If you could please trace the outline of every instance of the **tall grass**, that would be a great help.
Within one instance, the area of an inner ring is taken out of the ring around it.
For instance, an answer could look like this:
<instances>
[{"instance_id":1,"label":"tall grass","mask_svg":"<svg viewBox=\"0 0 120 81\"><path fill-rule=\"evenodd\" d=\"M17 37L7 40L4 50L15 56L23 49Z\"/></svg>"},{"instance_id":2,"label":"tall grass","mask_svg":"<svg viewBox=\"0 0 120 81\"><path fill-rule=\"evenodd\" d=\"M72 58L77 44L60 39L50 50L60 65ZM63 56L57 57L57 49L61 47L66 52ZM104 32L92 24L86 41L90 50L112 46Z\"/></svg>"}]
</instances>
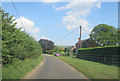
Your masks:
<instances>
[{"instance_id":1,"label":"tall grass","mask_svg":"<svg viewBox=\"0 0 120 81\"><path fill-rule=\"evenodd\" d=\"M40 56L35 59L32 59L32 58L24 60L25 61L21 60L17 60L16 58L15 62L14 62L11 64L7 65L2 68L2 79L20 79L24 78L27 73L31 72L31 70L35 68L44 58L43 59L43 55Z\"/></svg>"}]
</instances>

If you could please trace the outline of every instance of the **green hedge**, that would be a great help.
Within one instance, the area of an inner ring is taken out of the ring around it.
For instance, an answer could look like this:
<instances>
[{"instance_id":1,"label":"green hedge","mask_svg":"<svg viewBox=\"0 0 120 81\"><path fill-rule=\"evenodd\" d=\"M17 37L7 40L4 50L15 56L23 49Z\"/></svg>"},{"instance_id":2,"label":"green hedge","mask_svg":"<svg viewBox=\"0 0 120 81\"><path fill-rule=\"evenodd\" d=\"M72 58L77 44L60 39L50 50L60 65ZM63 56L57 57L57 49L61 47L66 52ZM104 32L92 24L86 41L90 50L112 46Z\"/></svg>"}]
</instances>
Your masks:
<instances>
[{"instance_id":1,"label":"green hedge","mask_svg":"<svg viewBox=\"0 0 120 81\"><path fill-rule=\"evenodd\" d=\"M23 60L29 58L35 58L41 55L42 53L42 49L38 41L37 41L31 36L24 31L21 31L21 28L17 29L19 28L16 28L16 23L13 23L14 19L13 21L13 16L9 16L9 14L4 13L4 12L0 7L0 11L2 12L2 40L1 38L2 42L2 59L3 65L8 64L13 62L15 58L16 59Z\"/></svg>"},{"instance_id":2,"label":"green hedge","mask_svg":"<svg viewBox=\"0 0 120 81\"><path fill-rule=\"evenodd\" d=\"M76 57L82 59L93 61L99 62L103 63L108 64L118 65L119 57L118 53L120 48L120 44L118 47L118 45L116 46L108 46L102 47L88 48L82 48L78 49L78 53Z\"/></svg>"}]
</instances>

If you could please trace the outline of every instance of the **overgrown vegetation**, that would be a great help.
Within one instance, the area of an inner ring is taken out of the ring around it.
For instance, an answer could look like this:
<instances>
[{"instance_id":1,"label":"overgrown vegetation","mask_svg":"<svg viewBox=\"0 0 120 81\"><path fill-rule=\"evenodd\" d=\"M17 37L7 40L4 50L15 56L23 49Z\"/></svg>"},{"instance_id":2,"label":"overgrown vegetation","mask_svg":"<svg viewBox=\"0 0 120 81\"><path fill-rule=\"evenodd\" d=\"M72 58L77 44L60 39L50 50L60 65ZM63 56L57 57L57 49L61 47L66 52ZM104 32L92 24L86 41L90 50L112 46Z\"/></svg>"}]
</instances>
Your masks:
<instances>
[{"instance_id":1,"label":"overgrown vegetation","mask_svg":"<svg viewBox=\"0 0 120 81\"><path fill-rule=\"evenodd\" d=\"M65 57L61 56L60 57L56 57L64 61L73 67L77 70L82 73L90 79L118 79L118 67L114 66L107 65L95 62L83 60L81 59L69 57Z\"/></svg>"},{"instance_id":2,"label":"overgrown vegetation","mask_svg":"<svg viewBox=\"0 0 120 81\"><path fill-rule=\"evenodd\" d=\"M38 41L34 40L31 36L24 31L21 31L21 28L17 29L19 28L16 28L16 23L13 23L14 20L13 19L12 20L13 16L8 16L10 15L4 12L4 11L0 9L2 12L2 57L3 65L8 64L14 62L12 61L16 59L23 60L24 60L28 58L35 58L41 55L42 54L42 50L40 44L39 45Z\"/></svg>"}]
</instances>

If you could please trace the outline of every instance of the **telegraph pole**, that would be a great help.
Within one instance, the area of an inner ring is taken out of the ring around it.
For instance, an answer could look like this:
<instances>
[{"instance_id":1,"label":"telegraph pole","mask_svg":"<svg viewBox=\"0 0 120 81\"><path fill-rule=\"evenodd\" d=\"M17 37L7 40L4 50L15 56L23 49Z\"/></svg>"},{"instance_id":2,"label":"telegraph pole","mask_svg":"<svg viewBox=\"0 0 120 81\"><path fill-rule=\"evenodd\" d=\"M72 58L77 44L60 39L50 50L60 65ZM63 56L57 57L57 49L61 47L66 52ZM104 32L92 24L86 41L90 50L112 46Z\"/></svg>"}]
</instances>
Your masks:
<instances>
[{"instance_id":1,"label":"telegraph pole","mask_svg":"<svg viewBox=\"0 0 120 81\"><path fill-rule=\"evenodd\" d=\"M80 25L80 33L79 44L79 48L81 45L81 29L82 27Z\"/></svg>"}]
</instances>

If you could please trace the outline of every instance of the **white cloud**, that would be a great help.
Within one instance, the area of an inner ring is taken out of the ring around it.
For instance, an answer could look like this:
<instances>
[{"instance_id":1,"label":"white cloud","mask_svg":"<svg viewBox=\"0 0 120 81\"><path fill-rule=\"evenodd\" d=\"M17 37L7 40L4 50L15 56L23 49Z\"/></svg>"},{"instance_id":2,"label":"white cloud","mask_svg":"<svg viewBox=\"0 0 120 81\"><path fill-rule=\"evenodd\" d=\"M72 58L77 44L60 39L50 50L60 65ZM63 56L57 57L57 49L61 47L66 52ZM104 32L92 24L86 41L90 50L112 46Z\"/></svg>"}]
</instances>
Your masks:
<instances>
[{"instance_id":1,"label":"white cloud","mask_svg":"<svg viewBox=\"0 0 120 81\"><path fill-rule=\"evenodd\" d=\"M36 35L32 35L33 38L38 41L41 39L43 39L52 40L48 38L43 36Z\"/></svg>"},{"instance_id":2,"label":"white cloud","mask_svg":"<svg viewBox=\"0 0 120 81\"><path fill-rule=\"evenodd\" d=\"M101 2L119 2L119 0L77 0L75 2L96 2L96 1L101 1ZM50 0L50 1L49 0L14 0L14 2L43 2L43 1L49 1L49 2L52 1L52 0ZM74 0L61 0L59 2L69 2ZM1 2L11 2L11 0L1 0ZM53 0L54 1L54 0Z\"/></svg>"},{"instance_id":3,"label":"white cloud","mask_svg":"<svg viewBox=\"0 0 120 81\"><path fill-rule=\"evenodd\" d=\"M42 0L42 2L47 3L53 3L60 2L60 0Z\"/></svg>"},{"instance_id":4,"label":"white cloud","mask_svg":"<svg viewBox=\"0 0 120 81\"><path fill-rule=\"evenodd\" d=\"M37 40L38 36L39 35L32 35L33 38Z\"/></svg>"},{"instance_id":5,"label":"white cloud","mask_svg":"<svg viewBox=\"0 0 120 81\"><path fill-rule=\"evenodd\" d=\"M40 39L46 39L50 40L50 39L43 36L41 36Z\"/></svg>"},{"instance_id":6,"label":"white cloud","mask_svg":"<svg viewBox=\"0 0 120 81\"><path fill-rule=\"evenodd\" d=\"M69 43L67 40L67 42L63 41L59 41L55 43L56 45L63 46L71 46L75 44L73 42L72 44L70 40Z\"/></svg>"},{"instance_id":7,"label":"white cloud","mask_svg":"<svg viewBox=\"0 0 120 81\"><path fill-rule=\"evenodd\" d=\"M67 14L67 15L71 15L71 14L76 16L80 15L78 16L85 16L90 13L91 8L96 5L99 9L101 7L101 3L99 2L100 3L96 2L74 2L77 0L73 0L75 1L70 2L65 6L59 7L55 9L58 10L65 10L70 9L69 13L68 11Z\"/></svg>"},{"instance_id":8,"label":"white cloud","mask_svg":"<svg viewBox=\"0 0 120 81\"><path fill-rule=\"evenodd\" d=\"M37 33L41 30L38 28L33 28L31 32L33 33Z\"/></svg>"},{"instance_id":9,"label":"white cloud","mask_svg":"<svg viewBox=\"0 0 120 81\"><path fill-rule=\"evenodd\" d=\"M18 28L22 28L21 31L25 31L24 30L32 36L35 40L40 40L38 38L40 37L37 35L40 31L40 29L36 27L34 27L35 23L32 21L24 17L19 17L21 18L16 19L13 23L17 22L16 27ZM12 18L15 19L15 17Z\"/></svg>"},{"instance_id":10,"label":"white cloud","mask_svg":"<svg viewBox=\"0 0 120 81\"><path fill-rule=\"evenodd\" d=\"M101 8L101 2L99 2L95 5L99 8Z\"/></svg>"},{"instance_id":11,"label":"white cloud","mask_svg":"<svg viewBox=\"0 0 120 81\"><path fill-rule=\"evenodd\" d=\"M75 16L70 15L68 16L64 16L62 22L62 24L66 26L68 30L69 28L69 30L79 27L81 25L83 30L89 30L88 25L90 25L90 23L84 19L80 18L76 18Z\"/></svg>"},{"instance_id":12,"label":"white cloud","mask_svg":"<svg viewBox=\"0 0 120 81\"><path fill-rule=\"evenodd\" d=\"M17 19L13 22L17 22L17 23L16 27L19 28L21 27L23 31L25 29L26 32L35 34L39 32L40 30L40 29L36 27L36 29L34 26L34 22L24 17L21 17ZM23 25L22 26L22 24L23 24Z\"/></svg>"},{"instance_id":13,"label":"white cloud","mask_svg":"<svg viewBox=\"0 0 120 81\"><path fill-rule=\"evenodd\" d=\"M81 24L82 28L82 33L89 35L89 34L92 29L88 27L91 25L86 19L85 19L87 15L91 13L91 9L94 7L99 8L101 7L101 3L99 2L95 2L98 0L93 0L89 2L87 1L89 0L86 0L87 2L84 1L78 2L78 0L74 0L70 2L66 5L61 7L56 8L55 6L53 7L57 10L68 10L68 13L67 11L66 16L63 16L62 21L62 25L66 26L68 30L71 30L80 26Z\"/></svg>"}]
</instances>

